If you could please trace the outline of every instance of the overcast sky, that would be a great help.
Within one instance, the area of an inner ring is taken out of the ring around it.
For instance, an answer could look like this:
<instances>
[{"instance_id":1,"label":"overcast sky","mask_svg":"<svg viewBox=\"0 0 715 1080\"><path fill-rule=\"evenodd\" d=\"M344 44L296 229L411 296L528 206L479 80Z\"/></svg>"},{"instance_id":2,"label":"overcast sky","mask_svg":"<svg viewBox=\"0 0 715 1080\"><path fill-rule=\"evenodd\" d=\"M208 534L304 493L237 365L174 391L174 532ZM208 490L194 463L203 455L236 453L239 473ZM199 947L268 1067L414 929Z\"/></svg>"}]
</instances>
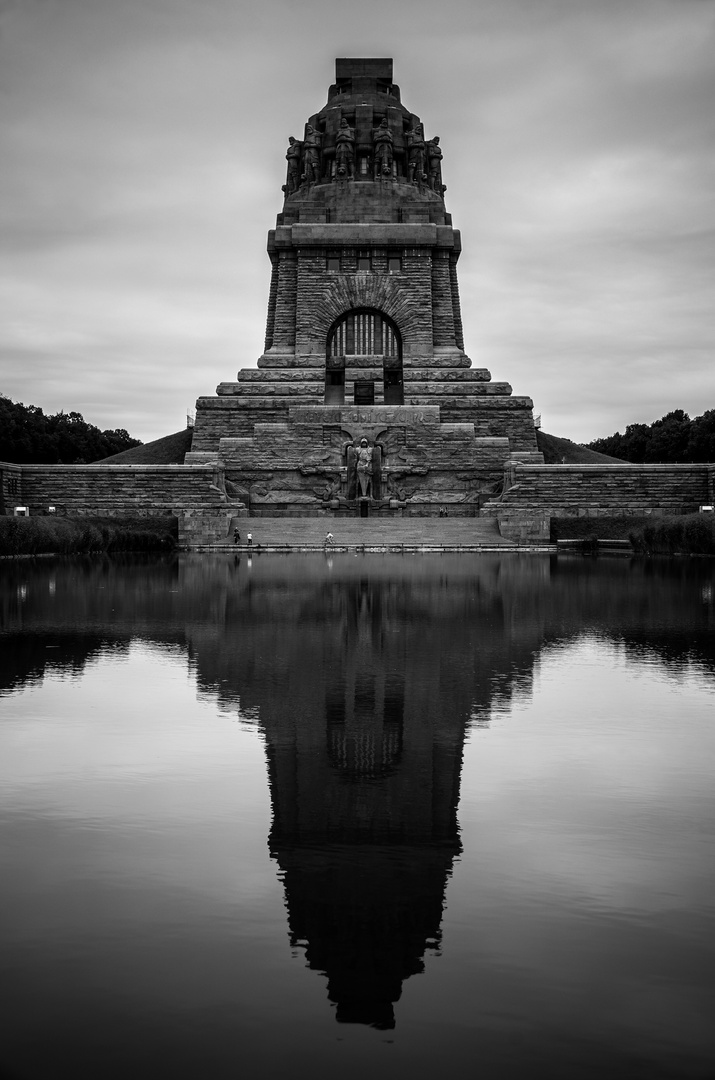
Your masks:
<instances>
[{"instance_id":1,"label":"overcast sky","mask_svg":"<svg viewBox=\"0 0 715 1080\"><path fill-rule=\"evenodd\" d=\"M582 442L611 433L631 422L650 422L676 407L698 415L715 404L715 0L304 0L0 0L0 393L51 412L74 409L102 428L122 427L145 441L179 430L194 402L262 353L270 269L265 238L282 206L286 142L325 103L336 56L391 56L403 101L441 141L447 206L464 243L459 268L466 348L474 363L533 399L546 431Z\"/></svg>"}]
</instances>

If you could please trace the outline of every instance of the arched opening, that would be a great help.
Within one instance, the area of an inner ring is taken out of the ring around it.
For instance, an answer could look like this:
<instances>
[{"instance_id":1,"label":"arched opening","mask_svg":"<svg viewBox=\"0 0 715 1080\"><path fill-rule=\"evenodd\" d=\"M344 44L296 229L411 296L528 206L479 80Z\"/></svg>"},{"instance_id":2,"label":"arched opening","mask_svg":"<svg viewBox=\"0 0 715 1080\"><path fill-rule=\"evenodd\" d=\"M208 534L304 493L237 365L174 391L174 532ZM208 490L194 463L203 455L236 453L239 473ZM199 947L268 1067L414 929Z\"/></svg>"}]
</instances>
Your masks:
<instances>
[{"instance_id":1,"label":"arched opening","mask_svg":"<svg viewBox=\"0 0 715 1080\"><path fill-rule=\"evenodd\" d=\"M404 403L402 357L400 336L395 324L381 312L371 309L358 309L347 312L335 323L328 334L326 355L325 404L353 403L360 405L384 404L399 405Z\"/></svg>"}]
</instances>

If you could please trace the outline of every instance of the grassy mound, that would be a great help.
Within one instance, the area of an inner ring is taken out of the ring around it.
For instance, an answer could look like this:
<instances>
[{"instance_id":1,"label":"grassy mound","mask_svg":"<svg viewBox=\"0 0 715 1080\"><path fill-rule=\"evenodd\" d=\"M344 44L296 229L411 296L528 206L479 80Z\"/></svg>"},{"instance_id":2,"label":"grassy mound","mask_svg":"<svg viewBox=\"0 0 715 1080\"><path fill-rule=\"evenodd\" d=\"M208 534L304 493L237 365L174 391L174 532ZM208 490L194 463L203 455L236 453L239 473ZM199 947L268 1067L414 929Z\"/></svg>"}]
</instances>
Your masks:
<instances>
[{"instance_id":1,"label":"grassy mound","mask_svg":"<svg viewBox=\"0 0 715 1080\"><path fill-rule=\"evenodd\" d=\"M0 517L0 555L11 556L47 554L81 554L91 552L145 551L171 550L176 546L178 525L174 517L124 519L112 518L67 518L48 516L33 517Z\"/></svg>"},{"instance_id":2,"label":"grassy mound","mask_svg":"<svg viewBox=\"0 0 715 1080\"><path fill-rule=\"evenodd\" d=\"M185 454L190 450L193 431L190 427L178 432L126 450L102 460L100 464L144 465L183 464Z\"/></svg>"},{"instance_id":3,"label":"grassy mound","mask_svg":"<svg viewBox=\"0 0 715 1080\"><path fill-rule=\"evenodd\" d=\"M536 429L537 448L543 453L545 464L623 464L620 459L608 456L579 445L570 440L556 437Z\"/></svg>"}]
</instances>

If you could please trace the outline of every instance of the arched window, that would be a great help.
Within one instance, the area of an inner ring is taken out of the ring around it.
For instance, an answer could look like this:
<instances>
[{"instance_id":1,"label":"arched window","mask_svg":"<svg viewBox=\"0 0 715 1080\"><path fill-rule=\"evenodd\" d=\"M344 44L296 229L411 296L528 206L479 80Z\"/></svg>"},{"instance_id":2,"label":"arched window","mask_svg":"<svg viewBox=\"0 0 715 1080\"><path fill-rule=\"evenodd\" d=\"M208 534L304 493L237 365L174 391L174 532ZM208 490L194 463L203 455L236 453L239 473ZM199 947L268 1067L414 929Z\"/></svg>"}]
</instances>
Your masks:
<instances>
[{"instance_id":1,"label":"arched window","mask_svg":"<svg viewBox=\"0 0 715 1080\"><path fill-rule=\"evenodd\" d=\"M380 312L367 310L348 311L333 328L328 340L328 357L335 357L349 355L379 355L395 358L400 357L400 345L398 331L392 322Z\"/></svg>"},{"instance_id":2,"label":"arched window","mask_svg":"<svg viewBox=\"0 0 715 1080\"><path fill-rule=\"evenodd\" d=\"M331 328L327 342L325 400L327 404L343 404L347 398L358 404L402 404L404 399L400 334L393 322L378 310L358 309L347 313ZM350 365L350 357L361 357L360 364Z\"/></svg>"}]
</instances>

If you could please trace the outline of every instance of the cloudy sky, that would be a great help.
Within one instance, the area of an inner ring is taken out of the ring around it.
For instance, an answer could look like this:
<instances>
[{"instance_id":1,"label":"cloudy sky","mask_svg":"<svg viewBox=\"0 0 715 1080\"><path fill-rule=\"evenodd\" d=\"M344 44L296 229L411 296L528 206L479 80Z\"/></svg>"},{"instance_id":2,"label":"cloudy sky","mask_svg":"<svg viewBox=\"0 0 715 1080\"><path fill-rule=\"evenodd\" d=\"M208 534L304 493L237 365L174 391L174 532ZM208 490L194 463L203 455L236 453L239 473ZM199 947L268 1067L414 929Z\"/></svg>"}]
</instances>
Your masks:
<instances>
[{"instance_id":1,"label":"cloudy sky","mask_svg":"<svg viewBox=\"0 0 715 1080\"><path fill-rule=\"evenodd\" d=\"M146 441L180 429L196 398L256 361L262 350L270 268L265 237L281 208L287 138L325 103L336 56L393 56L403 101L442 142L447 203L465 248L459 265L466 348L474 363L530 397L550 433L583 442L681 407L694 416L715 405L715 0L321 0L0 0L0 393L51 412L75 409L101 428L123 427Z\"/></svg>"}]
</instances>

